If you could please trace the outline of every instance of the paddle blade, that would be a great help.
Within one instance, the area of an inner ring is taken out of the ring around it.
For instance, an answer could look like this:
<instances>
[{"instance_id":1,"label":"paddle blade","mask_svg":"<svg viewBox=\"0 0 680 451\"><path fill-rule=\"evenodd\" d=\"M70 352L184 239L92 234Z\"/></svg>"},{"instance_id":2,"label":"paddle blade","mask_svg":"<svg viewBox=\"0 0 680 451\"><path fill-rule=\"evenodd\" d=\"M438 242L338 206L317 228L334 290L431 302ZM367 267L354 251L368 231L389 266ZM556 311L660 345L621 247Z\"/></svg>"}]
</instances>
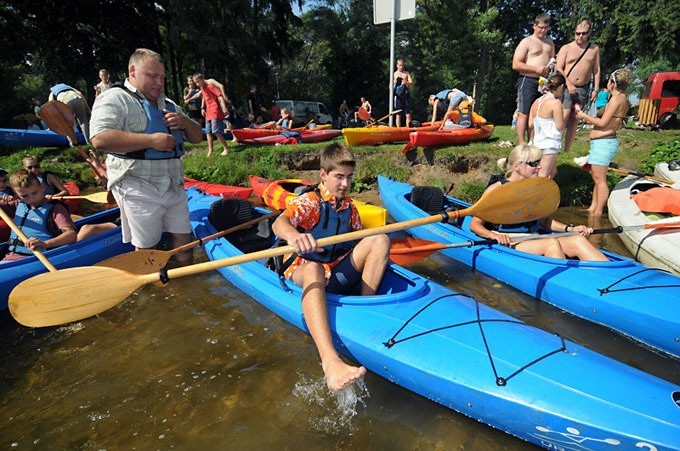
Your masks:
<instances>
[{"instance_id":1,"label":"paddle blade","mask_svg":"<svg viewBox=\"0 0 680 451\"><path fill-rule=\"evenodd\" d=\"M108 267L123 270L135 274L146 274L156 272L160 270L166 266L169 260L174 254L173 252L150 249L138 249L138 250L111 257L95 264L98 267Z\"/></svg>"},{"instance_id":2,"label":"paddle blade","mask_svg":"<svg viewBox=\"0 0 680 451\"><path fill-rule=\"evenodd\" d=\"M51 129L58 134L69 137L72 146L78 143L74 131L74 118L72 110L65 103L55 100L44 103L37 116Z\"/></svg>"},{"instance_id":3,"label":"paddle blade","mask_svg":"<svg viewBox=\"0 0 680 451\"><path fill-rule=\"evenodd\" d=\"M439 250L445 249L446 245L440 243L409 237L403 238L392 238L390 241L390 260L399 265L406 265L418 262L428 257Z\"/></svg>"},{"instance_id":4,"label":"paddle blade","mask_svg":"<svg viewBox=\"0 0 680 451\"><path fill-rule=\"evenodd\" d=\"M78 267L42 274L26 280L15 287L9 297L9 310L18 323L31 327L41 327L58 325L81 320L98 314L120 303L147 282L144 278L121 270L101 267Z\"/></svg>"},{"instance_id":5,"label":"paddle blade","mask_svg":"<svg viewBox=\"0 0 680 451\"><path fill-rule=\"evenodd\" d=\"M548 217L556 211L560 202L560 193L557 184L552 180L546 177L534 177L515 181L503 185L483 195L479 201L470 207L463 210L451 212L450 217L455 218L466 216L477 216L489 222L499 224L512 224L525 222Z\"/></svg>"}]
</instances>

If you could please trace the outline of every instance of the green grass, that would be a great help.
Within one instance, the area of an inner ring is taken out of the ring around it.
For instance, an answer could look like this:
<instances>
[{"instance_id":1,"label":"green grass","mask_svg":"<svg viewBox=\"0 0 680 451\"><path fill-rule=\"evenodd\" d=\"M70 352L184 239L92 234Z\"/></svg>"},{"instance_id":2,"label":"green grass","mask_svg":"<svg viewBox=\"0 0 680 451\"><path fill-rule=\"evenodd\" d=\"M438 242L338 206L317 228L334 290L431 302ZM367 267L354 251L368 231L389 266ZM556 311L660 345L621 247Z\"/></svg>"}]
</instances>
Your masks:
<instances>
[{"instance_id":1,"label":"green grass","mask_svg":"<svg viewBox=\"0 0 680 451\"><path fill-rule=\"evenodd\" d=\"M363 146L351 148L358 161L353 191L375 189L377 176L381 174L398 180L425 185L437 186L456 196L472 202L476 201L483 191L490 174L500 171L495 162L508 154L511 149L497 146L502 141L516 142L516 132L509 126L497 126L491 139L462 146L441 147L427 150L419 149L410 159L400 152L404 144L388 144L377 146ZM248 185L248 175L253 174L272 179L287 178L305 171L318 171L318 154L327 143L274 146L252 146L230 143L231 154L224 157L217 155L207 159L207 142L188 146L189 154L184 160L186 176L193 178L231 185ZM680 135L677 130L651 131L626 129L617 132L621 143L619 152L614 160L622 168L652 172L654 162L680 157ZM76 149L0 149L0 166L10 171L21 168L21 159L30 153L41 158L45 167L65 180L76 180L81 187L95 184L92 175ZM588 131L580 131L570 151L559 155L556 181L560 187L563 205L581 206L590 203L592 181L588 172L583 171L573 162L573 158L589 154ZM610 172L608 179L612 187L621 177Z\"/></svg>"}]
</instances>

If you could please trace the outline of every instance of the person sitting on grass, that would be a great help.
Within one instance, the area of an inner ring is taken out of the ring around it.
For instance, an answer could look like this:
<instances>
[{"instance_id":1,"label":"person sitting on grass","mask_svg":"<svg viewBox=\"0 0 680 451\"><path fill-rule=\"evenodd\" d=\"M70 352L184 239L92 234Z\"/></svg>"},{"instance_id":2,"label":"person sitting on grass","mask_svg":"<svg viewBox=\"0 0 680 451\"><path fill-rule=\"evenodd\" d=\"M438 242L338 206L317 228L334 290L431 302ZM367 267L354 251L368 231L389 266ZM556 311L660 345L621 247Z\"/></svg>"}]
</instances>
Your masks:
<instances>
[{"instance_id":1,"label":"person sitting on grass","mask_svg":"<svg viewBox=\"0 0 680 451\"><path fill-rule=\"evenodd\" d=\"M512 247L517 250L532 254L561 259L572 258L590 261L608 261L607 257L588 241L586 237L592 233L593 229L584 225L564 224L549 217L521 224L491 224L478 217L473 217L470 224L470 230L482 238L492 239L503 245ZM536 146L525 144L521 144L513 148L508 157L499 160L498 165L506 172L504 176L493 176L484 194L485 195L503 184L526 178L537 177L540 169L541 159L544 153ZM578 232L574 235L555 238L546 234L546 238L525 241L513 244L512 237L530 234L538 234L542 232Z\"/></svg>"},{"instance_id":2,"label":"person sitting on grass","mask_svg":"<svg viewBox=\"0 0 680 451\"><path fill-rule=\"evenodd\" d=\"M366 374L364 366L352 366L343 361L333 344L329 323L326 292L344 294L358 287L362 296L376 294L386 269L389 255L389 238L384 234L367 237L355 243L341 243L320 249L316 240L346 233L362 228L357 208L348 196L355 168L355 159L347 146L336 143L324 148L320 158L320 171L321 183L313 190L294 198L273 224L274 233L294 248L297 257L285 271L284 276L303 288L302 307L305 321L319 353L327 385L331 390L338 391L350 385Z\"/></svg>"},{"instance_id":3,"label":"person sitting on grass","mask_svg":"<svg viewBox=\"0 0 680 451\"><path fill-rule=\"evenodd\" d=\"M77 238L76 228L67 207L59 201L50 201L44 193L45 189L43 185L35 174L26 170L20 170L13 173L10 178L10 183L18 200L10 201L0 201L0 206L9 205L15 208L14 220L16 224L29 239L26 243L22 242L14 231L11 232L9 243L9 251L2 261L12 261L33 255L34 250L42 251L75 242Z\"/></svg>"}]
</instances>

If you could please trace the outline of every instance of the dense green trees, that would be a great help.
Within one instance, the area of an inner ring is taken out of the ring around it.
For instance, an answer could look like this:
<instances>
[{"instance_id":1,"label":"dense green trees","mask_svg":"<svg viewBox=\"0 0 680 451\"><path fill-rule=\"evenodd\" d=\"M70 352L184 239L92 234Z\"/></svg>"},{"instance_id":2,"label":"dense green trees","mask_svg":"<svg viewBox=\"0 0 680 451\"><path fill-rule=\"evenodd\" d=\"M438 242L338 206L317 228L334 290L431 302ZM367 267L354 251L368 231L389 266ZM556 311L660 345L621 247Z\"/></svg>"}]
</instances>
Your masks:
<instances>
[{"instance_id":1,"label":"dense green trees","mask_svg":"<svg viewBox=\"0 0 680 451\"><path fill-rule=\"evenodd\" d=\"M19 126L11 121L15 115L31 111L31 97L46 99L49 83L63 81L82 89L91 100L99 67L109 68L115 81L124 78L128 57L134 48L144 46L159 50L167 59L169 94L177 99L186 75L198 70L225 83L236 105L243 105L249 84L257 83L266 102L274 97L320 99L335 113L342 99L356 106L361 95L368 96L379 114L386 112L390 68L389 55L389 25L374 25L371 0L310 0L304 3L304 14L296 15L304 0L155 0L45 0L41 1L5 0L0 1L1 46L0 61L0 126ZM494 122L508 122L514 108L514 74L509 66L515 46L530 30L534 16L542 11L550 12L555 21L550 33L558 48L573 38L573 27L582 16L593 21L593 40L601 45L604 74L628 64L642 80L653 70L680 69L680 3L639 0L548 1L542 0L417 0L417 18L397 23L396 54L406 60L416 82L413 91L417 118L426 119L426 95L442 88L458 87L475 96L479 110Z\"/></svg>"}]
</instances>

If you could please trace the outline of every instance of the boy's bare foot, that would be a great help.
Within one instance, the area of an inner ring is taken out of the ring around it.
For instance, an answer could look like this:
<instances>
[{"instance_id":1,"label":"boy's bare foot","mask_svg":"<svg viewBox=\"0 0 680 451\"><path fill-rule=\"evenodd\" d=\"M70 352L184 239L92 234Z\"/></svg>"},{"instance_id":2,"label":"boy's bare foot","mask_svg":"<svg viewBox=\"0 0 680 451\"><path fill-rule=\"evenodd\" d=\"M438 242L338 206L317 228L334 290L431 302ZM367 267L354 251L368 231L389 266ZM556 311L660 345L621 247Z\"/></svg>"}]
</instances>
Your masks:
<instances>
[{"instance_id":1,"label":"boy's bare foot","mask_svg":"<svg viewBox=\"0 0 680 451\"><path fill-rule=\"evenodd\" d=\"M213 152L212 150L209 150L207 154L207 157L211 157Z\"/></svg>"},{"instance_id":2,"label":"boy's bare foot","mask_svg":"<svg viewBox=\"0 0 680 451\"><path fill-rule=\"evenodd\" d=\"M323 368L328 388L334 391L338 391L350 385L360 378L364 376L367 372L366 368L362 366L358 367L352 366L347 364L339 358L328 361Z\"/></svg>"},{"instance_id":3,"label":"boy's bare foot","mask_svg":"<svg viewBox=\"0 0 680 451\"><path fill-rule=\"evenodd\" d=\"M223 156L227 156L229 153L229 149L224 149L222 153L219 155Z\"/></svg>"}]
</instances>

